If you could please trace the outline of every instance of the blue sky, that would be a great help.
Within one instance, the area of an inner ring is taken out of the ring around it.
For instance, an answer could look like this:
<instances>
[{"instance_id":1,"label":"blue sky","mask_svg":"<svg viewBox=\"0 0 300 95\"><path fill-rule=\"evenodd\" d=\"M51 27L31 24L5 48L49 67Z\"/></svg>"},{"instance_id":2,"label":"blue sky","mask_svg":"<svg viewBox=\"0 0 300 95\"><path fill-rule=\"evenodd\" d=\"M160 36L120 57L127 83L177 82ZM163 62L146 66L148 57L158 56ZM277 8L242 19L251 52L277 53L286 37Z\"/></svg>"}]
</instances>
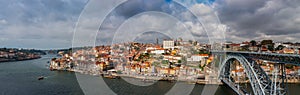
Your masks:
<instances>
[{"instance_id":1,"label":"blue sky","mask_svg":"<svg viewBox=\"0 0 300 95\"><path fill-rule=\"evenodd\" d=\"M53 48L67 48L71 47L73 30L80 14L88 2L87 0L0 0L0 47L14 47L46 49ZM300 1L298 0L210 0L209 4L214 10L218 16L222 24L228 28L226 31L226 39L233 41L243 41L255 39L255 40L270 39L278 41L292 41L294 42L299 41L300 35ZM189 8L196 10L202 11L206 10L207 3L203 4L203 0L186 0L189 4ZM131 12L129 9L135 6L139 6L139 2L134 2L132 5L124 7L124 10L119 10L125 14ZM152 7L147 8L156 8L155 2L161 1L157 0L145 0L145 2L153 3ZM119 20L124 20L124 15L115 14L116 18ZM192 33L197 37L202 37L204 35L200 33ZM177 11L181 9L174 8L170 11ZM165 2L167 5L170 0L166 0ZM102 37L101 40L105 40L106 37ZM190 26L197 26L196 24Z\"/></svg>"}]
</instances>

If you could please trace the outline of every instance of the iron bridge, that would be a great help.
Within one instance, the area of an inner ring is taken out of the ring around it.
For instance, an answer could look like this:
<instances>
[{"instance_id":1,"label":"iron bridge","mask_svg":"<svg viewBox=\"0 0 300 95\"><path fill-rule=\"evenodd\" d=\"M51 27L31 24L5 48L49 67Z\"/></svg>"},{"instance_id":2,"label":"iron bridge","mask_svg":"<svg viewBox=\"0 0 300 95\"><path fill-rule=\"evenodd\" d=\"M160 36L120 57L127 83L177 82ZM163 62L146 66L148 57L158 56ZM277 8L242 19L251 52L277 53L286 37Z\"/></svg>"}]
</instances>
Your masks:
<instances>
[{"instance_id":1,"label":"iron bridge","mask_svg":"<svg viewBox=\"0 0 300 95\"><path fill-rule=\"evenodd\" d=\"M246 95L250 94L261 95L286 95L287 93L285 86L286 79L285 64L290 64L299 66L300 64L300 55L290 54L281 54L269 53L249 52L227 51L212 51L212 54L220 61L219 72L219 78L223 83L224 84L228 86L239 95ZM254 93L250 93L245 90L245 88L241 88L239 84L236 83L230 75L231 71L230 72L230 68L232 64L236 59L242 66L246 75L248 78L251 85L252 91ZM271 75L266 73L257 62L257 60L261 60L273 62L274 64L274 69Z\"/></svg>"}]
</instances>

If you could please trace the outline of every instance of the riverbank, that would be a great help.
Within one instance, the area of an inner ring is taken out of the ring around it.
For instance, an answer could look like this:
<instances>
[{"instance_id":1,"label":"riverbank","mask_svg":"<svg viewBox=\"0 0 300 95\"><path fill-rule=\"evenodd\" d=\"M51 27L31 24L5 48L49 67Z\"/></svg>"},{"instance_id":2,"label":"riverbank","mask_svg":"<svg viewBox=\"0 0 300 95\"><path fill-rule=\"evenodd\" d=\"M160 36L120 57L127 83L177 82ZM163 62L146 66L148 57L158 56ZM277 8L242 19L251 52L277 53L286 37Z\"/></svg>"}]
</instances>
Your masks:
<instances>
[{"instance_id":1,"label":"riverbank","mask_svg":"<svg viewBox=\"0 0 300 95\"><path fill-rule=\"evenodd\" d=\"M46 53L41 50L29 49L25 49L9 48L0 48L0 62L10 62L19 61L30 60L37 59L41 58L42 55L46 55Z\"/></svg>"},{"instance_id":2,"label":"riverbank","mask_svg":"<svg viewBox=\"0 0 300 95\"><path fill-rule=\"evenodd\" d=\"M189 84L200 84L207 85L205 84L219 85L223 85L223 83L216 78L217 77L211 78L213 76L205 76L205 78L201 79L196 79L190 76L179 76L173 77L175 76L170 77L166 77L166 75L148 75L130 74L118 74L119 77L131 78L138 79L146 81L169 81L171 82L176 81L185 82ZM74 69L70 70L59 70L59 69L56 71L67 71L80 73L89 75L93 76L97 76L102 75L99 73L97 74L75 70ZM293 84L300 84L300 76L299 78L287 79L286 83ZM248 80L246 81L236 81L236 83L242 83L242 84L246 83L250 83L250 81Z\"/></svg>"},{"instance_id":3,"label":"riverbank","mask_svg":"<svg viewBox=\"0 0 300 95\"><path fill-rule=\"evenodd\" d=\"M136 75L122 74L118 74L119 77L124 78L130 78L139 79L145 81L145 82L150 81L164 81L175 82L173 81L180 82L186 82L188 84L203 84L203 85L207 84L218 85L222 85L222 83L216 79L195 79L191 77L183 76L178 76L180 77L176 76L177 77L173 76L156 76L140 75Z\"/></svg>"},{"instance_id":4,"label":"riverbank","mask_svg":"<svg viewBox=\"0 0 300 95\"><path fill-rule=\"evenodd\" d=\"M4 58L0 58L0 63L3 62L12 62L19 61L32 60L41 58L41 56L35 56L37 57L23 58L8 58L10 59Z\"/></svg>"},{"instance_id":5,"label":"riverbank","mask_svg":"<svg viewBox=\"0 0 300 95\"><path fill-rule=\"evenodd\" d=\"M197 80L192 79L182 78L183 77L179 78L169 79L163 77L153 76L137 76L122 74L118 75L121 77L133 78L138 79L139 79L147 81L174 81L187 82L189 84L200 84L204 85L209 84L218 85L222 85L224 84L220 81L214 80L196 79ZM286 83L291 84L300 84L300 78L296 79L288 79L286 82ZM250 83L249 79L248 81L236 81L236 83L242 83L240 84Z\"/></svg>"}]
</instances>

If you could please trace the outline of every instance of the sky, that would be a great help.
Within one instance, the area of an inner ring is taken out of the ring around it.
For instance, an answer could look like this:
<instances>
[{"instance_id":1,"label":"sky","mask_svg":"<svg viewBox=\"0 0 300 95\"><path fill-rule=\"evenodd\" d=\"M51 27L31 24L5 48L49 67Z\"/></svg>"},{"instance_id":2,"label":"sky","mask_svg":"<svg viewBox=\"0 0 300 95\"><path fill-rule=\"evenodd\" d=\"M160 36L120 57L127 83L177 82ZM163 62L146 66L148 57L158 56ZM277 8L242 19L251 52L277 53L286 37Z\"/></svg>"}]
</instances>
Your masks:
<instances>
[{"instance_id":1,"label":"sky","mask_svg":"<svg viewBox=\"0 0 300 95\"><path fill-rule=\"evenodd\" d=\"M171 38L182 36L187 39L191 38L201 42L206 42L210 35L207 31L220 31L224 32L226 40L235 42L255 40L271 39L277 41L285 41L298 42L300 37L300 0L211 0L207 1L201 0L175 0L186 3L184 7L171 0L128 0L128 3L122 4L110 12L99 27L96 40L96 44L108 44L112 42L125 41L129 41L138 39L143 40L148 39L153 41L154 37L163 37L167 35ZM47 49L69 48L72 47L73 35L77 22L82 12L88 4L89 0L0 0L0 47L26 48ZM94 12L100 12L105 9L101 8L101 4L109 4L117 0L102 0L99 4L100 7L94 10ZM86 26L97 23L93 19L98 17L84 18ZM206 29L202 27L212 27L216 26L215 22L219 20L218 29ZM203 21L199 22L193 15L200 16ZM162 32L165 34L157 33L149 34L149 31ZM85 31L91 31L96 29L89 29L89 27L84 27ZM140 31L146 32L141 33Z\"/></svg>"}]
</instances>

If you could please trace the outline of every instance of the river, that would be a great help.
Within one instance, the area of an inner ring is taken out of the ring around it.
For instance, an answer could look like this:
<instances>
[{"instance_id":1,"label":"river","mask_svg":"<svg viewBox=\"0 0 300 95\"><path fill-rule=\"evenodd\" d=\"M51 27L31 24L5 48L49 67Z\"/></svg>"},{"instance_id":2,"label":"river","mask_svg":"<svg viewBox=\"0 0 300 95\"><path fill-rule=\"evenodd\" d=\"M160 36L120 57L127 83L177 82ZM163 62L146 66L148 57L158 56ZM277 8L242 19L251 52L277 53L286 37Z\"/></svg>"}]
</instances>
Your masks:
<instances>
[{"instance_id":1,"label":"river","mask_svg":"<svg viewBox=\"0 0 300 95\"><path fill-rule=\"evenodd\" d=\"M47 69L47 62L54 56L50 55L46 55L39 59L23 61L11 62L6 62L0 63L0 95L83 95L84 93L80 87L78 83L76 78L75 73L71 72L59 71L51 71ZM136 95L145 94L154 95L165 94L169 87L175 85L172 83L159 81L158 83L152 84L155 86L143 87L136 88L126 85L128 83L124 81L116 79L105 79L106 83L115 84L119 85L110 85L109 87L113 89L117 94L126 94L124 95L133 94L138 94ZM216 95L232 95L234 94L228 87L224 86L219 86L215 94ZM297 95L297 93L300 88L300 84L288 84L289 95ZM195 85L191 93L193 95L200 95L205 85ZM41 80L36 80L40 76L45 76L45 79ZM94 77L93 75L88 77Z\"/></svg>"}]
</instances>

